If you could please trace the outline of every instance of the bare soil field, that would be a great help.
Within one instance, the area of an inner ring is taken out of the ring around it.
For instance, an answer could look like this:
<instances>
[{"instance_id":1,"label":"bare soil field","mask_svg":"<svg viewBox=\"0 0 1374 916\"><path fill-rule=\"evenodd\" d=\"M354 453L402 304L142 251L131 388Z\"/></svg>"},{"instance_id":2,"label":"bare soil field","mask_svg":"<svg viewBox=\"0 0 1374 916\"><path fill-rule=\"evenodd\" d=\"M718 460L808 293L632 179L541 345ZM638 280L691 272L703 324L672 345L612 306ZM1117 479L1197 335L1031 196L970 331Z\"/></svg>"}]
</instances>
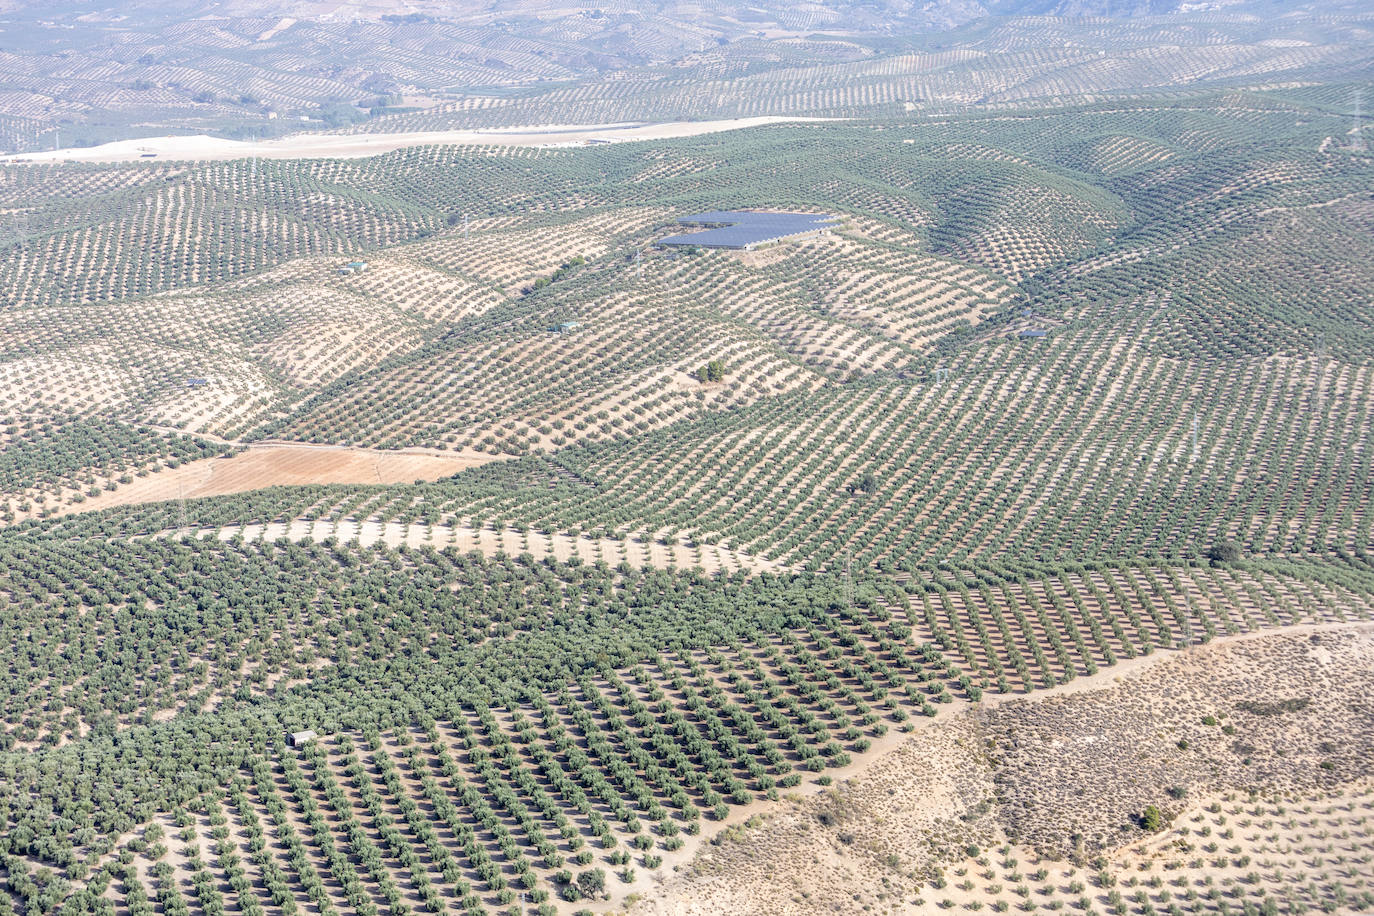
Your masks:
<instances>
[{"instance_id":1,"label":"bare soil field","mask_svg":"<svg viewBox=\"0 0 1374 916\"><path fill-rule=\"evenodd\" d=\"M71 148L3 157L0 161L15 163L42 163L65 162L107 163L166 160L215 161L255 157L266 159L361 158L423 145L481 145L527 147L563 147L605 143L679 138L779 123L834 120L825 118L761 116L718 120L590 125L544 125L527 127L383 134L337 134L305 133L274 140L252 142L232 140L205 135L155 137L114 142L86 148Z\"/></svg>"},{"instance_id":2,"label":"bare soil field","mask_svg":"<svg viewBox=\"0 0 1374 916\"><path fill-rule=\"evenodd\" d=\"M1215 909L1217 899L1235 907L1263 907L1266 896L1332 912L1364 912L1362 893L1374 884L1367 816L1374 716L1366 699L1374 682L1374 626L1356 623L1220 641L1176 653L1157 653L1157 663L1103 673L1112 679L1102 689L974 707L922 730L856 775L814 798L786 797L791 805L760 807L752 820L712 838L695 858L630 909L632 914L928 912L1070 906L1071 911L1117 912L1121 897L1132 912ZM1160 829L1149 833L1139 821L1148 804L1161 810Z\"/></svg>"},{"instance_id":3,"label":"bare soil field","mask_svg":"<svg viewBox=\"0 0 1374 916\"><path fill-rule=\"evenodd\" d=\"M502 459L497 456L467 452L429 453L418 451L388 451L343 447L282 446L256 446L231 457L194 461L138 479L114 491L65 508L68 512L87 512L111 507L186 498L225 495L280 485L410 483L419 480L433 481L472 467Z\"/></svg>"}]
</instances>

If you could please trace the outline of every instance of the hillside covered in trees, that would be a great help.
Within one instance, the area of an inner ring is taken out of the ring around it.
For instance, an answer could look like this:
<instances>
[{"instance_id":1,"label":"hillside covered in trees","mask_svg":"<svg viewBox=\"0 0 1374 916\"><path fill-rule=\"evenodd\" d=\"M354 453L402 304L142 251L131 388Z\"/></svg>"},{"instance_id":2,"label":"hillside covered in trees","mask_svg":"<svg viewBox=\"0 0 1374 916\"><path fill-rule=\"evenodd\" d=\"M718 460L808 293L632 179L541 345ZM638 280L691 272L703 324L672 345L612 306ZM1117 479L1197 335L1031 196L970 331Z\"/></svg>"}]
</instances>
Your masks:
<instances>
[{"instance_id":1,"label":"hillside covered in trees","mask_svg":"<svg viewBox=\"0 0 1374 916\"><path fill-rule=\"evenodd\" d=\"M789 57L746 67L744 36L715 43L675 76L657 56L633 79L577 69L548 35L484 41L544 72L540 86L373 115L350 133L682 118L803 113L833 118L591 146L434 143L370 157L0 164L0 850L0 915L223 916L781 912L1069 911L1126 915L1369 911L1372 718L1367 700L1374 544L1374 165L1359 107L1373 98L1364 11L1263 19L1250 8L1098 20L1091 5L992 6L986 17L934 39L869 34L850 54L789 24ZM833 214L833 230L748 250L662 248L684 214L748 208ZM380 42L457 41L458 24L412 17L307 28ZM220 23L214 38L229 56L245 26Z\"/></svg>"}]
</instances>

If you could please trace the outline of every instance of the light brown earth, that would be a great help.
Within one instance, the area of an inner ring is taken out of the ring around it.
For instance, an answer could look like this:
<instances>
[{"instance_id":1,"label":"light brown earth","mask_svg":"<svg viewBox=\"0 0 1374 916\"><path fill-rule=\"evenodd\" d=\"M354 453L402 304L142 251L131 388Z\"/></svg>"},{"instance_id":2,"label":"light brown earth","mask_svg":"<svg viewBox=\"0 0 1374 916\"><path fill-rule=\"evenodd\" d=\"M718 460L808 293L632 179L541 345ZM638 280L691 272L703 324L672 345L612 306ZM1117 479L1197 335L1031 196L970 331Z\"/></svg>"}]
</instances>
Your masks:
<instances>
[{"instance_id":1,"label":"light brown earth","mask_svg":"<svg viewBox=\"0 0 1374 916\"><path fill-rule=\"evenodd\" d=\"M386 484L436 480L502 458L475 452L386 451L337 446L254 446L232 457L203 459L152 474L97 497L64 508L63 512L84 512L119 506L176 499L225 495L281 485L328 484Z\"/></svg>"},{"instance_id":2,"label":"light brown earth","mask_svg":"<svg viewBox=\"0 0 1374 916\"><path fill-rule=\"evenodd\" d=\"M1223 640L1179 652L1159 652L1130 669L1112 668L1093 678L1098 689L989 704L935 721L818 796L753 806L753 819L706 842L692 862L656 880L628 910L634 916L706 914L923 913L1022 910L1027 900L1067 912L1109 912L1113 890L1130 899L1143 892L1159 913L1190 892L1200 899L1217 892L1233 907L1289 897L1339 913L1367 912L1354 896L1374 886L1371 749L1374 745L1374 712L1365 699L1374 683L1374 624L1324 625ZM1157 801L1170 825L1162 834L1145 834L1131 820L1146 799ZM1252 714L1243 705L1305 698L1311 706L1289 712Z\"/></svg>"},{"instance_id":3,"label":"light brown earth","mask_svg":"<svg viewBox=\"0 0 1374 916\"><path fill-rule=\"evenodd\" d=\"M241 159L360 158L423 145L467 145L556 147L678 138L778 123L836 120L825 118L762 116L719 120L652 123L621 123L597 125L544 125L504 129L439 131L386 134L329 134L305 133L274 140L247 142L201 135L156 137L118 141L88 148L73 148L0 157L0 161L13 163L96 162L104 163L173 160L207 161Z\"/></svg>"}]
</instances>

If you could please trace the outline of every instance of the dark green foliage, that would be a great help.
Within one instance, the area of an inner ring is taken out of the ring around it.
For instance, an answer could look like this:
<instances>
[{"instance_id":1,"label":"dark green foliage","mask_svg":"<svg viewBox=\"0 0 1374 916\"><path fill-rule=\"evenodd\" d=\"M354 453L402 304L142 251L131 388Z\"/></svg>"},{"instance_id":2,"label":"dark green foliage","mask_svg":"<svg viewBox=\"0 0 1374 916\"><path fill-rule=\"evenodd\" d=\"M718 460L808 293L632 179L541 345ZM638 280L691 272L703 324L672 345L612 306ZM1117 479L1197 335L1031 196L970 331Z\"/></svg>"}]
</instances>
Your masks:
<instances>
[{"instance_id":1,"label":"dark green foliage","mask_svg":"<svg viewBox=\"0 0 1374 916\"><path fill-rule=\"evenodd\" d=\"M1236 709L1241 712L1263 717L1270 717L1300 711L1307 708L1311 703L1311 698L1303 696L1268 702L1252 701L1241 701L1236 704Z\"/></svg>"},{"instance_id":2,"label":"dark green foliage","mask_svg":"<svg viewBox=\"0 0 1374 916\"><path fill-rule=\"evenodd\" d=\"M876 583L861 587L859 607L847 607L832 577L801 574L718 577L505 558L490 561L449 551L364 549L333 543L223 543L212 540L76 541L31 535L0 538L8 568L33 571L1 582L24 633L42 632L40 643L6 630L36 676L79 681L83 692L75 704L93 728L78 742L62 747L0 754L11 851L62 864L77 843L90 844L231 781L294 730L371 735L441 722L463 735L478 721L489 742L502 734L489 710L505 706L542 720L554 700L586 729L594 724L621 744L642 732L646 756L629 758L677 772L664 791L675 812L668 817L619 769L614 784L629 804L612 808L637 849L675 848L704 809L717 818L775 784L794 785L798 769L818 772L849 762L840 742L891 685L911 685L905 715L921 711L926 693L958 688L942 655L892 643L870 587L898 601L901 589ZM739 668L739 695L755 712L729 702L692 653L704 653L714 666L757 644L769 646L765 666ZM640 706L630 683L652 690L646 670L691 672L692 680L668 681L684 705ZM174 705L212 688L227 699L213 712L183 712L167 723L140 722L139 709ZM288 671L316 657L333 662L290 689L267 691L239 671ZM528 743L501 736L497 757L522 746L553 752L560 738L542 728ZM35 706L22 679L10 691L8 728ZM506 777L485 770L480 784L500 795ZM552 759L538 752L521 764L554 773ZM606 759L616 754L592 731L588 750ZM579 777L614 800L595 767ZM55 735L70 726L58 717L35 722ZM91 648L58 656L46 648L60 644ZM129 594L111 592L116 583L144 583ZM134 723L120 728L113 717L127 713ZM102 801L95 809L83 802L89 792ZM750 783L733 774L752 770Z\"/></svg>"},{"instance_id":3,"label":"dark green foliage","mask_svg":"<svg viewBox=\"0 0 1374 916\"><path fill-rule=\"evenodd\" d=\"M1208 551L1208 557L1214 562L1224 564L1232 564L1240 562L1243 558L1242 548L1235 540L1225 539L1214 544Z\"/></svg>"},{"instance_id":4,"label":"dark green foliage","mask_svg":"<svg viewBox=\"0 0 1374 916\"><path fill-rule=\"evenodd\" d=\"M727 370L724 362L720 360L712 360L700 367L697 371L697 379L703 383L722 381L725 377Z\"/></svg>"},{"instance_id":5,"label":"dark green foliage","mask_svg":"<svg viewBox=\"0 0 1374 916\"><path fill-rule=\"evenodd\" d=\"M153 459L170 458L183 461L206 457L223 452L225 448L191 436L149 431L121 423L75 419L64 422L47 423L19 434L0 450L0 492L16 492L47 484L57 484L86 469L99 473L116 472ZM11 423L0 419L0 427Z\"/></svg>"},{"instance_id":6,"label":"dark green foliage","mask_svg":"<svg viewBox=\"0 0 1374 916\"><path fill-rule=\"evenodd\" d=\"M532 285L531 290L539 290L566 278L578 267L587 263L584 257L579 255L562 265L547 277L539 277Z\"/></svg>"},{"instance_id":7,"label":"dark green foliage","mask_svg":"<svg viewBox=\"0 0 1374 916\"><path fill-rule=\"evenodd\" d=\"M577 878L577 887L584 896L592 897L604 891L606 884L606 876L604 871L599 868L580 873Z\"/></svg>"}]
</instances>

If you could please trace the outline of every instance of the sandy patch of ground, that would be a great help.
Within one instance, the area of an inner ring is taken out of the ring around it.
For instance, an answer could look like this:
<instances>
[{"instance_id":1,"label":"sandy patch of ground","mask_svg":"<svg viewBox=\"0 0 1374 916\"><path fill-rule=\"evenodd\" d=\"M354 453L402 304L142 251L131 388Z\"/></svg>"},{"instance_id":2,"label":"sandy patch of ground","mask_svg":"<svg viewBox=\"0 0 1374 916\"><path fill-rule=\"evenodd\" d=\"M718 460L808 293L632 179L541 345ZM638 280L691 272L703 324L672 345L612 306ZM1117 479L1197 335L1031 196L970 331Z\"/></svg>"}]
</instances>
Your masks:
<instances>
[{"instance_id":1,"label":"sandy patch of ground","mask_svg":"<svg viewBox=\"0 0 1374 916\"><path fill-rule=\"evenodd\" d=\"M258 35L256 41L266 41L281 32L293 26L298 20L291 17L283 17L273 26Z\"/></svg>"},{"instance_id":2,"label":"sandy patch of ground","mask_svg":"<svg viewBox=\"0 0 1374 916\"><path fill-rule=\"evenodd\" d=\"M589 125L550 125L513 128L380 134L301 134L265 141L236 141L204 135L157 137L118 141L88 148L73 148L3 157L0 161L15 163L90 162L120 162L173 160L227 160L254 157L268 159L324 158L360 158L423 145L470 145L562 147L618 142L672 139L778 123L824 121L835 119L773 116L704 121Z\"/></svg>"},{"instance_id":3,"label":"sandy patch of ground","mask_svg":"<svg viewBox=\"0 0 1374 916\"><path fill-rule=\"evenodd\" d=\"M1091 864L1075 864L1002 840L944 868L944 875L924 890L916 910L960 912L991 907L995 912L1026 911L1039 907L1071 913L1078 912L1185 913L1236 912L1288 912L1368 913L1374 904L1374 872L1368 850L1371 841L1370 812L1374 810L1374 785L1360 783L1338 791L1265 795L1233 790L1190 802L1169 828L1123 847Z\"/></svg>"},{"instance_id":4,"label":"sandy patch of ground","mask_svg":"<svg viewBox=\"0 0 1374 916\"><path fill-rule=\"evenodd\" d=\"M938 720L819 796L759 807L750 827L716 834L679 873L654 875L656 886L629 911L637 916L730 913L924 913L1019 909L1030 899L1073 912L1112 912L1114 891L1129 899L1141 892L1158 913L1186 894L1205 907L1215 891L1236 906L1294 893L1310 907L1350 898L1332 912L1363 912L1354 896L1369 885L1372 838L1364 816L1374 728L1365 698L1374 680L1374 627L1367 623L1328 625L1213 642L1181 652L1155 653L1151 663L1102 672L1111 680L1100 689L978 707ZM1326 798L1357 821L1328 832L1318 823L1315 837L1292 833L1287 819L1312 832L1313 821L1276 800ZM1157 803L1174 828L1158 836L1145 834L1131 819L1149 803ZM1248 814L1257 830L1233 808L1247 798L1268 798L1270 810ZM1238 798L1219 821L1203 801Z\"/></svg>"},{"instance_id":5,"label":"sandy patch of ground","mask_svg":"<svg viewBox=\"0 0 1374 916\"><path fill-rule=\"evenodd\" d=\"M231 457L204 459L152 474L105 494L65 508L65 512L86 512L118 506L185 498L226 495L280 485L333 484L386 484L436 480L502 458L480 453L457 452L450 454L406 451L384 451L342 447L256 446Z\"/></svg>"}]
</instances>

